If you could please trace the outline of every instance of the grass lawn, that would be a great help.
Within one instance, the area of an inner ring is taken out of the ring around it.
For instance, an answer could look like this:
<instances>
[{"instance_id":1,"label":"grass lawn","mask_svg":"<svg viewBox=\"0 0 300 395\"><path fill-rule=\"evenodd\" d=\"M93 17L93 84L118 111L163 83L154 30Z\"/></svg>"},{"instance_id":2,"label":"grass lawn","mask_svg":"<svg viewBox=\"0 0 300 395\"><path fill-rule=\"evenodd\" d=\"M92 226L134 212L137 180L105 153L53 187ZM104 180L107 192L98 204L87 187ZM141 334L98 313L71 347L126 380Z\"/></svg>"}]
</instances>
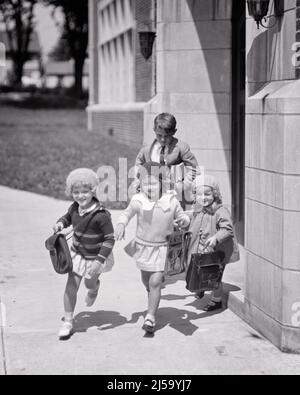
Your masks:
<instances>
[{"instance_id":1,"label":"grass lawn","mask_svg":"<svg viewBox=\"0 0 300 395\"><path fill-rule=\"evenodd\" d=\"M128 169L133 166L137 150L115 142L109 137L105 138L96 133L88 132L86 128L87 123L85 110L39 110L17 109L13 107L0 106L0 184L17 189L29 191L61 199L66 199L65 192L65 180L68 173L72 170L79 167L89 167L96 171L102 165L109 165L118 170L118 161L120 157L128 159ZM111 208L125 207L117 203L110 203L106 205Z\"/></svg>"}]
</instances>

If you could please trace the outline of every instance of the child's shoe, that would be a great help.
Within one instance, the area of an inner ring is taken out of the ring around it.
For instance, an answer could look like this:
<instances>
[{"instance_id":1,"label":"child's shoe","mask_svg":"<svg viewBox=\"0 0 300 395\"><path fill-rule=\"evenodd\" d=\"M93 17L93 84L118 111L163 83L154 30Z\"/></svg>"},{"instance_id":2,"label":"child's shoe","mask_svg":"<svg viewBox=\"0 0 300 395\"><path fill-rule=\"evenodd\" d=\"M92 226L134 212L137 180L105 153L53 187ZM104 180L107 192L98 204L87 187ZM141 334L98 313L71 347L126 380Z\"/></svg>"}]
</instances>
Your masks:
<instances>
[{"instance_id":1,"label":"child's shoe","mask_svg":"<svg viewBox=\"0 0 300 395\"><path fill-rule=\"evenodd\" d=\"M64 340L62 339L67 339L72 335L73 331L73 321L64 321L62 325L58 334L59 339Z\"/></svg>"},{"instance_id":2,"label":"child's shoe","mask_svg":"<svg viewBox=\"0 0 300 395\"><path fill-rule=\"evenodd\" d=\"M222 301L217 302L213 301L210 301L208 305L202 309L207 312L211 312L217 310L222 309L223 305L222 306Z\"/></svg>"},{"instance_id":3,"label":"child's shoe","mask_svg":"<svg viewBox=\"0 0 300 395\"><path fill-rule=\"evenodd\" d=\"M199 291L195 293L195 296L197 299L201 299L205 296L205 292L201 291Z\"/></svg>"},{"instance_id":4,"label":"child's shoe","mask_svg":"<svg viewBox=\"0 0 300 395\"><path fill-rule=\"evenodd\" d=\"M155 330L155 324L156 326L155 319L151 316L147 315L144 322L142 329L146 331L146 333L153 334Z\"/></svg>"},{"instance_id":5,"label":"child's shoe","mask_svg":"<svg viewBox=\"0 0 300 395\"><path fill-rule=\"evenodd\" d=\"M89 290L85 299L85 303L87 307L91 307L95 302L98 295L98 293L100 286L100 282L98 279L97 284L97 285L95 289Z\"/></svg>"}]
</instances>

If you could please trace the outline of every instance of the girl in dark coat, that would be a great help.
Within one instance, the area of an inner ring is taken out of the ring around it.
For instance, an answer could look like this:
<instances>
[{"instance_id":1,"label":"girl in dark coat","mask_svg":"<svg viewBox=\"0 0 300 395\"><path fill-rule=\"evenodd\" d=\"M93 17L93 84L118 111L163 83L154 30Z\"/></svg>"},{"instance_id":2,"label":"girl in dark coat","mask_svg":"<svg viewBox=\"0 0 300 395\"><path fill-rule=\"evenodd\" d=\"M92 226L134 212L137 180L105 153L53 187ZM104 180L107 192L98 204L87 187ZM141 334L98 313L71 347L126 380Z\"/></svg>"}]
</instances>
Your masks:
<instances>
[{"instance_id":1,"label":"girl in dark coat","mask_svg":"<svg viewBox=\"0 0 300 395\"><path fill-rule=\"evenodd\" d=\"M224 263L224 270L227 263L239 260L237 243L235 239L232 221L229 211L223 205L219 186L215 179L211 176L196 177L193 186L193 191L195 202L191 216L191 220L190 231L193 233L189 249L188 260L189 263L192 254L212 251L216 249L221 250L225 253ZM223 288L221 283L218 289L213 291L209 303L204 309L206 311L211 311L222 308L222 298ZM200 298L204 296L204 292L197 295Z\"/></svg>"}]
</instances>

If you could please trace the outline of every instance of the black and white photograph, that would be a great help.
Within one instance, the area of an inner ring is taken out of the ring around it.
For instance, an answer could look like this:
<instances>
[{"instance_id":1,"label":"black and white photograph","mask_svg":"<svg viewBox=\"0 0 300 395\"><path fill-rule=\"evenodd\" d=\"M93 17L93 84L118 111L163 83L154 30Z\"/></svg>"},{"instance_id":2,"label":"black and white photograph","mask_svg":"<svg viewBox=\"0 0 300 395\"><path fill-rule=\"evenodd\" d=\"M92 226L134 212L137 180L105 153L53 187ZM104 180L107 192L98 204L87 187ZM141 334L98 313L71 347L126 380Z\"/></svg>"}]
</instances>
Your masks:
<instances>
[{"instance_id":1,"label":"black and white photograph","mask_svg":"<svg viewBox=\"0 0 300 395\"><path fill-rule=\"evenodd\" d=\"M107 393L171 392L186 393L198 390L198 376L268 375L300 375L300 0L0 0L0 376L81 375L100 376L99 389Z\"/></svg>"}]
</instances>

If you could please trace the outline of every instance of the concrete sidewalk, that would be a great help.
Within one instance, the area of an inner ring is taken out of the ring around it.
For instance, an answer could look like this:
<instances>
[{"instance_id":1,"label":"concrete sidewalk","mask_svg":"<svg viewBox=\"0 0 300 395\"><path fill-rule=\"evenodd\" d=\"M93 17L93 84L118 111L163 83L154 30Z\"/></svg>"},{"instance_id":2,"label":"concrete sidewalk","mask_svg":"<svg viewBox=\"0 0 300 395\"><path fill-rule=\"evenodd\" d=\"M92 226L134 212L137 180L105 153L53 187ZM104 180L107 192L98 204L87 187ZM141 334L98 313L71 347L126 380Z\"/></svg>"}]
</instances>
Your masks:
<instances>
[{"instance_id":1,"label":"concrete sidewalk","mask_svg":"<svg viewBox=\"0 0 300 395\"><path fill-rule=\"evenodd\" d=\"M85 288L81 288L77 307L76 332L70 340L65 342L58 341L57 334L63 314L62 299L66 277L55 274L44 246L45 239L50 235L53 223L65 212L70 203L32 194L0 187L0 241L0 268L1 328L3 340L0 344L0 374L18 375L41 374L232 374L300 374L300 356L283 354L227 309L212 315L200 310L206 300L199 302L187 291L183 280L170 282L163 291L163 297L158 318L159 327L154 338L146 338L141 328L146 305L146 294L140 280L139 273L131 259L123 253L124 242L117 244L115 248L116 265L113 271L102 277L101 293L94 307L90 309L84 307ZM230 290L238 289L228 276L224 278ZM127 231L127 242L133 236L134 222ZM117 211L112 213L114 222L119 215ZM233 265L231 269L234 278Z\"/></svg>"}]
</instances>

